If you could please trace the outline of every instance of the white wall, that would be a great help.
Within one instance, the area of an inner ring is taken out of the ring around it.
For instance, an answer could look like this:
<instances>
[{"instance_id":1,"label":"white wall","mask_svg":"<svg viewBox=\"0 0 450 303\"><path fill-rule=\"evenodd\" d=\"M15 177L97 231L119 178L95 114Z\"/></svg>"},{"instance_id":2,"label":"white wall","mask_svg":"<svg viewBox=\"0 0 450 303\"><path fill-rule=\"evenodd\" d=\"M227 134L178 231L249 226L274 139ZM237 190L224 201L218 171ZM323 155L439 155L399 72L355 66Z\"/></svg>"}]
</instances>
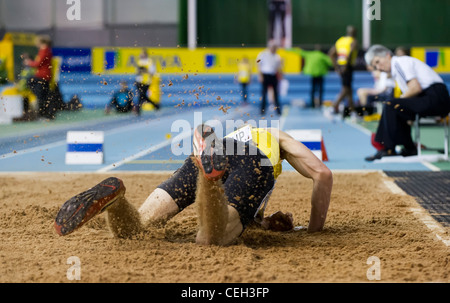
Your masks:
<instances>
[{"instance_id":1,"label":"white wall","mask_svg":"<svg viewBox=\"0 0 450 303\"><path fill-rule=\"evenodd\" d=\"M105 24L110 25L129 25L150 24L154 23L163 24L178 24L178 0L80 0L81 6L80 21L67 19L67 11L71 5L67 5L67 0L0 0L0 26L7 30L43 30L53 28L71 28L75 29L90 28L102 28Z\"/></svg>"},{"instance_id":2,"label":"white wall","mask_svg":"<svg viewBox=\"0 0 450 303\"><path fill-rule=\"evenodd\" d=\"M162 23L178 23L178 0L113 0L111 3L115 2L115 24Z\"/></svg>"},{"instance_id":3,"label":"white wall","mask_svg":"<svg viewBox=\"0 0 450 303\"><path fill-rule=\"evenodd\" d=\"M19 30L30 29L30 28L38 30L49 28L52 26L52 0L37 0L33 1L21 0L2 0L0 4L0 17L2 20L1 24L8 30Z\"/></svg>"}]
</instances>

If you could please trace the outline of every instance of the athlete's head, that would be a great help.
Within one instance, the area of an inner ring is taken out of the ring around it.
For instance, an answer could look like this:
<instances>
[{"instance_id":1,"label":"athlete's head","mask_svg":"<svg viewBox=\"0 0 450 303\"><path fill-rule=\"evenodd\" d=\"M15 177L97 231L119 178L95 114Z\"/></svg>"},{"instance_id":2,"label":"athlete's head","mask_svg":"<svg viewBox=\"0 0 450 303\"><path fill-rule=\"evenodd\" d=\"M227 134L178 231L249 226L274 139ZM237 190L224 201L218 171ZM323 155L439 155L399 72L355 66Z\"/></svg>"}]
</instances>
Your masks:
<instances>
[{"instance_id":1,"label":"athlete's head","mask_svg":"<svg viewBox=\"0 0 450 303\"><path fill-rule=\"evenodd\" d=\"M356 28L354 26L350 25L348 25L346 29L346 32L347 36L356 37Z\"/></svg>"}]
</instances>

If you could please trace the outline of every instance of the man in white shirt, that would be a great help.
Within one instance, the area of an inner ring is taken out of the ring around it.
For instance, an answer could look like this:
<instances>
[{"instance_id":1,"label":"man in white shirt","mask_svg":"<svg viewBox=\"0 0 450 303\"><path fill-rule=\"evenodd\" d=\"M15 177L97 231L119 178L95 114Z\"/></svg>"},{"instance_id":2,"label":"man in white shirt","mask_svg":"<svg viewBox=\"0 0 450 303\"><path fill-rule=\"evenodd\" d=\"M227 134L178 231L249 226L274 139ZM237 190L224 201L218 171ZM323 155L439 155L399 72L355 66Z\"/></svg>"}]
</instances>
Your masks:
<instances>
[{"instance_id":1,"label":"man in white shirt","mask_svg":"<svg viewBox=\"0 0 450 303\"><path fill-rule=\"evenodd\" d=\"M281 57L277 53L277 45L271 41L268 48L259 54L257 60L257 64L259 75L259 80L262 84L262 95L261 114L265 113L267 102L267 96L268 88L270 85L273 89L274 95L274 100L276 108L277 113L281 116L281 108L279 100L278 84L282 74L281 71L282 66L281 63Z\"/></svg>"},{"instance_id":2,"label":"man in white shirt","mask_svg":"<svg viewBox=\"0 0 450 303\"><path fill-rule=\"evenodd\" d=\"M401 98L395 98L385 103L380 121L375 137L375 141L385 146L384 149L380 150L374 155L366 158L367 162L387 156L396 155L395 148L398 145L403 145L402 155L405 156L417 155L417 150L411 136L411 129L408 121L415 119L416 114L423 116L438 116L445 117L450 111L450 99L448 90L441 77L432 69L428 65L417 59L409 56L394 56L390 50L381 45L374 45L368 49L365 55L365 59L366 63L374 68L383 72L391 72L393 78L398 84L402 92Z\"/></svg>"}]
</instances>

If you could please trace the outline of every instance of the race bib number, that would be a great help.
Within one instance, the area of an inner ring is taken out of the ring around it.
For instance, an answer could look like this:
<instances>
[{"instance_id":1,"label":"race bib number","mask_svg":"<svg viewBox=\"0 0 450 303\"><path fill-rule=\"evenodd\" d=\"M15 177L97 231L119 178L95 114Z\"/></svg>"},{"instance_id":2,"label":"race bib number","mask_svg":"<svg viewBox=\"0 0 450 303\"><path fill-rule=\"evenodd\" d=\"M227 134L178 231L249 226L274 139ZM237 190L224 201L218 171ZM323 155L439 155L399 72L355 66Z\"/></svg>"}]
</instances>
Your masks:
<instances>
[{"instance_id":1,"label":"race bib number","mask_svg":"<svg viewBox=\"0 0 450 303\"><path fill-rule=\"evenodd\" d=\"M243 127L230 134L230 138L231 137L238 141L245 142L252 140L251 127L250 125L247 125Z\"/></svg>"}]
</instances>

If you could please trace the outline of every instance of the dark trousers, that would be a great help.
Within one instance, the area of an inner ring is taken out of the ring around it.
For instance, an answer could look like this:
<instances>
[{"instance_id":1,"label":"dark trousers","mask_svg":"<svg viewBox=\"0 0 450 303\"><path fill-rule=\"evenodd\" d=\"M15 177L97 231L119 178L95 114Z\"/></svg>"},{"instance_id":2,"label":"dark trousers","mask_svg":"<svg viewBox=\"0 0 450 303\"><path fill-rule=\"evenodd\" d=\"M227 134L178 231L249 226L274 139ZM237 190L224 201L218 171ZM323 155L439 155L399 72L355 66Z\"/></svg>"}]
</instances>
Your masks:
<instances>
[{"instance_id":1,"label":"dark trousers","mask_svg":"<svg viewBox=\"0 0 450 303\"><path fill-rule=\"evenodd\" d=\"M246 103L248 98L248 83L241 83L242 93L243 98L243 102Z\"/></svg>"},{"instance_id":2,"label":"dark trousers","mask_svg":"<svg viewBox=\"0 0 450 303\"><path fill-rule=\"evenodd\" d=\"M140 113L140 111L141 107L144 102L148 102L152 104L156 109L159 109L161 107L148 98L147 94L148 88L149 90L149 85L137 82L136 81L135 85L138 91L138 104L135 105L135 108L138 113Z\"/></svg>"},{"instance_id":3,"label":"dark trousers","mask_svg":"<svg viewBox=\"0 0 450 303\"><path fill-rule=\"evenodd\" d=\"M315 104L314 99L317 92L319 95L319 106L321 106L323 102L323 86L324 80L323 76L320 76L316 77L312 77L311 82L311 107L315 107Z\"/></svg>"},{"instance_id":4,"label":"dark trousers","mask_svg":"<svg viewBox=\"0 0 450 303\"><path fill-rule=\"evenodd\" d=\"M38 103L38 115L42 117L51 119L54 118L54 110L50 107L49 92L50 90L48 81L41 78L31 77L27 82L28 86L32 92L36 96Z\"/></svg>"},{"instance_id":5,"label":"dark trousers","mask_svg":"<svg viewBox=\"0 0 450 303\"><path fill-rule=\"evenodd\" d=\"M267 103L267 97L268 89L270 86L273 88L274 94L274 99L277 113L281 115L281 107L279 102L278 87L278 80L277 75L265 74L263 74L262 93L261 114L265 113L265 111Z\"/></svg>"},{"instance_id":6,"label":"dark trousers","mask_svg":"<svg viewBox=\"0 0 450 303\"><path fill-rule=\"evenodd\" d=\"M275 22L277 16L280 16L281 20L282 37L284 38L286 35L285 23L286 11L286 3L278 1L271 1L269 4L269 38L272 39L274 38Z\"/></svg>"},{"instance_id":7,"label":"dark trousers","mask_svg":"<svg viewBox=\"0 0 450 303\"><path fill-rule=\"evenodd\" d=\"M383 144L388 149L394 149L396 145L402 145L407 149L414 149L415 145L411 136L411 127L407 122L415 119L416 114L423 116L446 116L450 111L450 98L446 85L439 83L432 85L417 96L410 98L400 98L385 102L375 137L375 141Z\"/></svg>"}]
</instances>

